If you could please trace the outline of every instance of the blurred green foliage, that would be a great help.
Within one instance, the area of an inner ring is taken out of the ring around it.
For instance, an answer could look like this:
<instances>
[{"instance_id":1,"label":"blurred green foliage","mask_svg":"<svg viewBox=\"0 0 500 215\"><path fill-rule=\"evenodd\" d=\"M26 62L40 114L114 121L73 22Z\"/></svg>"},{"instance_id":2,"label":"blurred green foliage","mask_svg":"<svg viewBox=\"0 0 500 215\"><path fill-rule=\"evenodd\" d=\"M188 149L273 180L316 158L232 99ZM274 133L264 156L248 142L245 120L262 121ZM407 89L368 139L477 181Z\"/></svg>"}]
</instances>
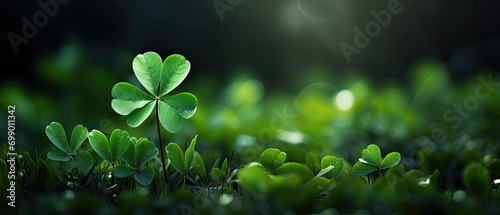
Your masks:
<instances>
[{"instance_id":1,"label":"blurred green foliage","mask_svg":"<svg viewBox=\"0 0 500 215\"><path fill-rule=\"evenodd\" d=\"M483 213L499 213L499 186L492 181L500 178L500 154L497 121L500 117L498 86L489 86L483 80L500 80L486 69L477 72L477 76L466 82L455 83L440 62L425 60L417 62L411 72L411 83L404 85L395 82L375 83L357 72L331 77L336 71L324 71L321 82L304 80L288 93L270 91L250 72L238 72L227 80L218 78L208 70L192 77L174 91L182 92L187 89L198 97L198 111L177 133L162 132L163 138L170 142L183 143L190 141L188 137L199 136L193 161L195 175L185 183L191 187L163 195L157 191L162 184L157 162L147 163L156 171L151 186L137 188L133 193L125 185L115 198L120 200L112 204L106 202L111 195L101 183L109 181L107 175L87 182L89 189L75 190L57 185L64 179L50 173L59 169L59 164L46 158L47 152L56 149L45 136L44 129L50 122L57 121L69 127L81 124L90 129L98 129L108 136L117 128L128 131L131 136L146 137L158 147L155 124L148 118L140 128L128 128L125 119L111 110L111 89L116 82L125 81L140 86L132 74L131 61L133 54L124 53L111 62L101 62L86 51L80 43L73 41L57 52L43 54L38 63L37 70L40 83L36 86L27 86L19 82L9 82L0 86L0 104L4 107L16 104L16 148L21 155L17 164L23 171L19 191L20 212L30 213L27 204L32 203L44 214L82 212L105 214L168 212L172 214L198 212L203 214L266 213L282 213L287 212L337 214L342 213L407 214L440 213L472 214ZM376 144L385 152L398 151L401 155L400 163L380 173L371 186L361 177L353 175L352 165L362 156L361 152L370 144ZM213 191L220 183L209 184L211 170L219 167L224 158L228 158L233 148L235 152L230 169L239 171L237 175L229 173L227 179L220 173L215 177L229 183L222 194ZM326 156L343 159L344 170L336 178L314 177L324 168L320 159ZM261 153L268 148L276 148L285 154L286 163L275 166L272 162L262 167L251 162L262 162ZM2 159L6 158L6 145L3 141ZM126 177L117 181L130 183L130 178ZM0 118L6 118L7 112L0 112ZM178 144L185 152L187 144ZM270 176L266 169L277 172ZM0 125L0 129L6 130L5 123ZM2 141L8 139L2 133ZM97 167L104 169L100 161ZM3 188L7 180L1 180ZM100 181L93 186L93 180ZM236 67L236 71L246 71ZM0 194L6 196L5 189Z\"/></svg>"}]
</instances>

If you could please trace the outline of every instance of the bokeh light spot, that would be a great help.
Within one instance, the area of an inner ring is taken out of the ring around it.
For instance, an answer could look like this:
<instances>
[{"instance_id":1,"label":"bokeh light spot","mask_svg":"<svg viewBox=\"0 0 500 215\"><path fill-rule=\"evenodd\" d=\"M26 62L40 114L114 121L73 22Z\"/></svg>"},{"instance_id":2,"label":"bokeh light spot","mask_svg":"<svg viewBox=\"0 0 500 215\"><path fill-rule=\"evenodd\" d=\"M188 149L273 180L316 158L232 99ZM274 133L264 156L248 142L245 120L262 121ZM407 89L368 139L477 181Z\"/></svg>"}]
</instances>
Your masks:
<instances>
[{"instance_id":1,"label":"bokeh light spot","mask_svg":"<svg viewBox=\"0 0 500 215\"><path fill-rule=\"evenodd\" d=\"M353 105L354 101L354 97L353 93L349 90L346 89L341 91L337 94L335 99L335 103L338 109L342 111L347 111L351 109Z\"/></svg>"}]
</instances>

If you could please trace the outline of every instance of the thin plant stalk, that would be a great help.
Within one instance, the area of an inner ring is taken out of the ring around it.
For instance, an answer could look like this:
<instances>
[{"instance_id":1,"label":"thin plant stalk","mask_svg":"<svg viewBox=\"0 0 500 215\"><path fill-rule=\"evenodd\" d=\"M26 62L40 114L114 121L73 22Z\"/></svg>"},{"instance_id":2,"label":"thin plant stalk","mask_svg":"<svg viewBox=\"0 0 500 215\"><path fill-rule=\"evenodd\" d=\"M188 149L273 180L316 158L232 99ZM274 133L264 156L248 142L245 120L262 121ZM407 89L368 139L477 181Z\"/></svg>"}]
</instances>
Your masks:
<instances>
[{"instance_id":1,"label":"thin plant stalk","mask_svg":"<svg viewBox=\"0 0 500 215\"><path fill-rule=\"evenodd\" d=\"M159 118L159 97L156 97L156 105L155 103L156 109L156 122L158 134L158 139L160 147L161 157L162 164L163 168L164 175L166 183L168 184L168 178L167 173L164 156L164 150L161 138L161 132ZM161 83L159 83L158 90L158 95L160 89Z\"/></svg>"}]
</instances>

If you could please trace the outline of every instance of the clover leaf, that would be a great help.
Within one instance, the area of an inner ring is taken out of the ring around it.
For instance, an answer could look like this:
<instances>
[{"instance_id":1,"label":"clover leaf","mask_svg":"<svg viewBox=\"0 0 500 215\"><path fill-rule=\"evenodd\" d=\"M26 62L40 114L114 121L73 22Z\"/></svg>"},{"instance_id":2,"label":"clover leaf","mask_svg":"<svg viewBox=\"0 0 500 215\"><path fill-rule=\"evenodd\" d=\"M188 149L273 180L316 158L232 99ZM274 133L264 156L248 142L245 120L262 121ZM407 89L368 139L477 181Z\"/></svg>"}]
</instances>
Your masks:
<instances>
[{"instance_id":1,"label":"clover leaf","mask_svg":"<svg viewBox=\"0 0 500 215\"><path fill-rule=\"evenodd\" d=\"M200 154L196 151L194 151L194 155L193 160L191 165L193 170L199 174L199 175L204 176L206 175L206 170L204 162Z\"/></svg>"},{"instance_id":2,"label":"clover leaf","mask_svg":"<svg viewBox=\"0 0 500 215\"><path fill-rule=\"evenodd\" d=\"M271 172L273 171L282 165L285 161L287 156L285 152L280 151L279 149L273 148L268 148L260 155L260 159L261 163L267 170Z\"/></svg>"},{"instance_id":3,"label":"clover leaf","mask_svg":"<svg viewBox=\"0 0 500 215\"><path fill-rule=\"evenodd\" d=\"M109 143L108 140L104 134L98 130L94 130L90 133L88 138L91 146L97 154L110 163L114 166L115 162L125 153L129 146L129 136L128 132L119 129L116 129L112 132Z\"/></svg>"},{"instance_id":4,"label":"clover leaf","mask_svg":"<svg viewBox=\"0 0 500 215\"><path fill-rule=\"evenodd\" d=\"M321 176L323 176L330 179L335 178L341 174L344 168L344 160L341 158L336 158L332 156L326 156L322 158L321 163L321 169L323 169L319 172L324 174ZM331 167L333 168L328 168Z\"/></svg>"},{"instance_id":5,"label":"clover leaf","mask_svg":"<svg viewBox=\"0 0 500 215\"><path fill-rule=\"evenodd\" d=\"M129 139L129 145L122 157L129 166L122 164L117 164L113 170L113 174L118 177L123 178L128 176L134 172L134 179L139 183L143 185L149 185L152 181L154 177L154 171L151 167L141 168L139 167L157 156L159 152L156 148L152 142L144 138L140 138L138 141L134 136Z\"/></svg>"},{"instance_id":6,"label":"clover leaf","mask_svg":"<svg viewBox=\"0 0 500 215\"><path fill-rule=\"evenodd\" d=\"M294 162L287 162L282 165L275 170L273 172L274 175L278 175L289 174L293 173L298 175L302 180L304 182L308 181L314 177L314 173L305 165L300 163Z\"/></svg>"},{"instance_id":7,"label":"clover leaf","mask_svg":"<svg viewBox=\"0 0 500 215\"><path fill-rule=\"evenodd\" d=\"M227 157L223 162L223 163L220 169L218 167L214 167L211 172L212 178L216 180L217 181L224 181L225 175L225 173L227 169Z\"/></svg>"},{"instance_id":8,"label":"clover leaf","mask_svg":"<svg viewBox=\"0 0 500 215\"><path fill-rule=\"evenodd\" d=\"M391 152L382 160L381 154L380 150L378 146L371 143L367 148L362 151L362 158L360 158L358 162L354 164L353 169L355 175L366 175L378 170L381 170L389 168L399 163L401 159L400 153L396 152Z\"/></svg>"},{"instance_id":9,"label":"clover leaf","mask_svg":"<svg viewBox=\"0 0 500 215\"><path fill-rule=\"evenodd\" d=\"M462 178L467 188L468 195L470 195L480 199L484 200L488 198L488 194L491 190L491 185L490 176L487 170L477 163L473 162L466 167L462 173Z\"/></svg>"},{"instance_id":10,"label":"clover leaf","mask_svg":"<svg viewBox=\"0 0 500 215\"><path fill-rule=\"evenodd\" d=\"M163 63L160 56L153 52L145 52L147 53L137 55L133 61L133 69L136 76L139 81L148 93L144 92L138 88L128 83L122 82L116 84L112 90L112 95L113 99L111 104L113 109L119 114L124 115L128 115L127 122L130 127L138 127L151 113L156 106L157 110L157 114L162 125L167 131L174 133L180 130L182 126L182 118L187 119L191 117L195 113L198 102L196 97L190 93L181 93L171 96L166 95L179 85L186 77L190 69L190 63L181 55L176 54L168 56Z\"/></svg>"},{"instance_id":11,"label":"clover leaf","mask_svg":"<svg viewBox=\"0 0 500 215\"><path fill-rule=\"evenodd\" d=\"M88 173L91 169L93 162L92 156L86 151L78 152L78 150L87 137L88 136L88 132L87 128L81 125L77 125L73 130L70 141L68 143L67 137L65 131L63 127L59 122L53 122L47 126L45 130L47 136L52 143L58 148L62 151L62 153L54 152L48 152L47 157L52 160L63 162L68 169L68 171L63 171L68 174L73 168L75 164L79 169L85 173ZM72 164L65 163L71 159L74 163Z\"/></svg>"}]
</instances>

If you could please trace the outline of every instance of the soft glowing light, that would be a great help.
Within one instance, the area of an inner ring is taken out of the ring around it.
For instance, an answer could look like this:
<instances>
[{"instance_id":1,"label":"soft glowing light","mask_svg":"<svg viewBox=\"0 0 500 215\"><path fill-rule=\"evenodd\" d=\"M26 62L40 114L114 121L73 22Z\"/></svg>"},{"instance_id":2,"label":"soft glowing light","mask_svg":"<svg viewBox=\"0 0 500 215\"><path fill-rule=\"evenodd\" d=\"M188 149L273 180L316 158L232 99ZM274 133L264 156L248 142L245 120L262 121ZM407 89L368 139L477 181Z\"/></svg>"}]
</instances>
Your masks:
<instances>
[{"instance_id":1,"label":"soft glowing light","mask_svg":"<svg viewBox=\"0 0 500 215\"><path fill-rule=\"evenodd\" d=\"M278 130L276 134L276 138L283 141L293 144L297 144L301 143L305 141L305 136L301 133L300 132L281 130L282 129Z\"/></svg>"},{"instance_id":2,"label":"soft glowing light","mask_svg":"<svg viewBox=\"0 0 500 215\"><path fill-rule=\"evenodd\" d=\"M222 206L228 205L233 200L233 196L232 195L224 194L220 197L219 202Z\"/></svg>"},{"instance_id":3,"label":"soft glowing light","mask_svg":"<svg viewBox=\"0 0 500 215\"><path fill-rule=\"evenodd\" d=\"M430 183L430 177L420 177L422 178L418 178L417 181L418 185L422 187L425 187L429 185Z\"/></svg>"},{"instance_id":4,"label":"soft glowing light","mask_svg":"<svg viewBox=\"0 0 500 215\"><path fill-rule=\"evenodd\" d=\"M337 94L335 99L335 103L339 110L344 111L350 110L353 105L354 101L354 97L353 93L349 90L342 90Z\"/></svg>"},{"instance_id":5,"label":"soft glowing light","mask_svg":"<svg viewBox=\"0 0 500 215\"><path fill-rule=\"evenodd\" d=\"M459 203L464 201L466 198L466 193L462 190L458 190L456 191L452 194L452 198L454 201Z\"/></svg>"}]
</instances>

